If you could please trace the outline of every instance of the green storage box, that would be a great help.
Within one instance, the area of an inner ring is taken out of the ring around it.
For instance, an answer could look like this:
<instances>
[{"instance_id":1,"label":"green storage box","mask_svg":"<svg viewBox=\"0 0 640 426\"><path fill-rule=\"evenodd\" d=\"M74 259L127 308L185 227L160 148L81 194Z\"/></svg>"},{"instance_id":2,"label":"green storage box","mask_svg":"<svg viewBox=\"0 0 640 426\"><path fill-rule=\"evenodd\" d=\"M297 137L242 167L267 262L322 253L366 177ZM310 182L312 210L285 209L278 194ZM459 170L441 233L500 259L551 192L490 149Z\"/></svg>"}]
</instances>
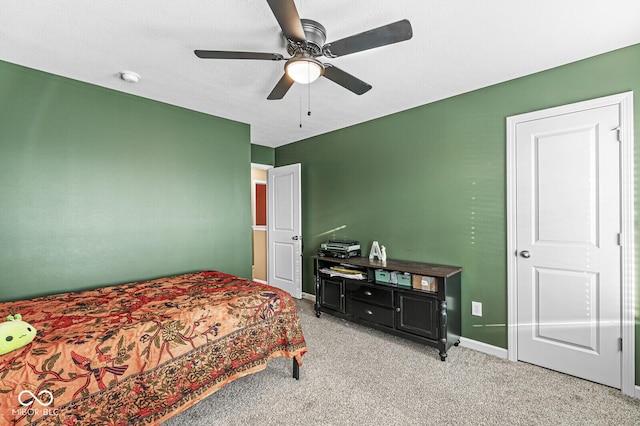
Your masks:
<instances>
[{"instance_id":1,"label":"green storage box","mask_svg":"<svg viewBox=\"0 0 640 426\"><path fill-rule=\"evenodd\" d=\"M411 287L412 285L412 278L411 274L406 272L402 273L403 272L397 272L397 284L398 286L402 286Z\"/></svg>"},{"instance_id":2,"label":"green storage box","mask_svg":"<svg viewBox=\"0 0 640 426\"><path fill-rule=\"evenodd\" d=\"M389 284L390 282L390 272L385 270L380 269L376 269L375 272L375 281L376 283L380 283Z\"/></svg>"}]
</instances>

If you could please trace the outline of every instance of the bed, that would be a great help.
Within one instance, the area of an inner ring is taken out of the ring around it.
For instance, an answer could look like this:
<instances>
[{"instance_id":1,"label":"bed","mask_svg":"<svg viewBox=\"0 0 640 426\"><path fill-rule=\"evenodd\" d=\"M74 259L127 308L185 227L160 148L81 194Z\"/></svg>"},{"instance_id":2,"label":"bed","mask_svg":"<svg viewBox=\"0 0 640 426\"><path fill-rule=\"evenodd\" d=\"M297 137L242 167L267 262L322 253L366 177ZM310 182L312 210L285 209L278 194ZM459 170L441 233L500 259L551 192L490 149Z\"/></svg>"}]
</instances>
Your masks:
<instances>
[{"instance_id":1,"label":"bed","mask_svg":"<svg viewBox=\"0 0 640 426\"><path fill-rule=\"evenodd\" d=\"M101 425L156 424L186 409L235 379L264 369L269 359L282 356L292 358L293 374L296 378L306 346L294 300L289 294L273 287L216 271L202 271L92 290L43 297L30 300L0 303L0 317L2 321L9 315L19 314L39 332L30 344L0 356L0 425Z\"/></svg>"}]
</instances>

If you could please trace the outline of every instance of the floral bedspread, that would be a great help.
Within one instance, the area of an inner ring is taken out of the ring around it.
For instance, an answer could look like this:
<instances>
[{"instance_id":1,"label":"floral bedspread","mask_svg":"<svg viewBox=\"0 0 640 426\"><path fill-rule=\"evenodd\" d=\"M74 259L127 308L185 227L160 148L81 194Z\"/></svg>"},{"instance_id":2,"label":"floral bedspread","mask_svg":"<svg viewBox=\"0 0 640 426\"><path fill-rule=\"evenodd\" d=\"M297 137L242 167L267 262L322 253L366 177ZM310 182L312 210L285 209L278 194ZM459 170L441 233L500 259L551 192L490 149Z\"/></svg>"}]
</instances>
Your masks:
<instances>
[{"instance_id":1,"label":"floral bedspread","mask_svg":"<svg viewBox=\"0 0 640 426\"><path fill-rule=\"evenodd\" d=\"M299 365L306 347L294 301L288 293L269 286L215 271L206 271L86 291L44 297L31 300L0 303L0 320L17 313L38 330L36 337L29 345L0 356L0 425L42 424L47 425L110 425L155 424L182 411L237 378L264 369L268 360L277 356L294 357Z\"/></svg>"}]
</instances>

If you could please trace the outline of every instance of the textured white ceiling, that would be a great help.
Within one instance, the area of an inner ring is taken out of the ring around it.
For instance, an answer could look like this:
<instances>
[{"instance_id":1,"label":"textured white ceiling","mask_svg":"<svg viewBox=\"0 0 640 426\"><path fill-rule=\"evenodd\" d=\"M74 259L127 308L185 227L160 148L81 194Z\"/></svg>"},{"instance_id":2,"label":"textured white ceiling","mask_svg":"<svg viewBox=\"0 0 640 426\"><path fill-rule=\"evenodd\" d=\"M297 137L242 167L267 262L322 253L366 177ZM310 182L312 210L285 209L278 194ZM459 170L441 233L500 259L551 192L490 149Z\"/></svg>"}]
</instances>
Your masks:
<instances>
[{"instance_id":1,"label":"textured white ceiling","mask_svg":"<svg viewBox=\"0 0 640 426\"><path fill-rule=\"evenodd\" d=\"M640 42L640 0L339 0L294 0L300 17L316 20L326 27L328 42L406 18L413 24L412 40L334 59L322 59L329 62L372 85L373 89L359 97L323 77L310 86L294 85L283 100L270 101L266 98L283 73L284 61L205 60L195 57L193 49L250 51L287 54L279 26L265 0L19 0L0 0L0 60L250 124L252 143L275 147L480 88ZM118 79L121 70L133 70L143 77L136 85Z\"/></svg>"}]
</instances>

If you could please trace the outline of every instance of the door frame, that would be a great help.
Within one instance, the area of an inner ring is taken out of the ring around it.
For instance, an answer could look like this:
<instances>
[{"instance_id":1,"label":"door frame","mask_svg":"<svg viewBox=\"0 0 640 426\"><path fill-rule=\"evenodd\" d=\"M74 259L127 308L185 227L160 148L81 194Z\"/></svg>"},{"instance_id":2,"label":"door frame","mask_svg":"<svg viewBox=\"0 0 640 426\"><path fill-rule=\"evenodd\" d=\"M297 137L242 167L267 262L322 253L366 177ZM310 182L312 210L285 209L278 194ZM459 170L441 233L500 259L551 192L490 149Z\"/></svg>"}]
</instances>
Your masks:
<instances>
[{"instance_id":1,"label":"door frame","mask_svg":"<svg viewBox=\"0 0 640 426\"><path fill-rule=\"evenodd\" d=\"M623 93L522 114L506 118L507 135L506 139L507 215L507 278L508 324L508 360L517 361L517 328L518 324L517 299L516 193L516 124L555 115L566 114L581 110L604 107L611 105L620 105L620 164L621 192L620 196L621 208L621 234L620 238L621 252L621 334L622 338L621 389L623 394L635 397L635 310L634 217L635 213L634 202L634 140L633 117L633 91Z\"/></svg>"}]
</instances>

